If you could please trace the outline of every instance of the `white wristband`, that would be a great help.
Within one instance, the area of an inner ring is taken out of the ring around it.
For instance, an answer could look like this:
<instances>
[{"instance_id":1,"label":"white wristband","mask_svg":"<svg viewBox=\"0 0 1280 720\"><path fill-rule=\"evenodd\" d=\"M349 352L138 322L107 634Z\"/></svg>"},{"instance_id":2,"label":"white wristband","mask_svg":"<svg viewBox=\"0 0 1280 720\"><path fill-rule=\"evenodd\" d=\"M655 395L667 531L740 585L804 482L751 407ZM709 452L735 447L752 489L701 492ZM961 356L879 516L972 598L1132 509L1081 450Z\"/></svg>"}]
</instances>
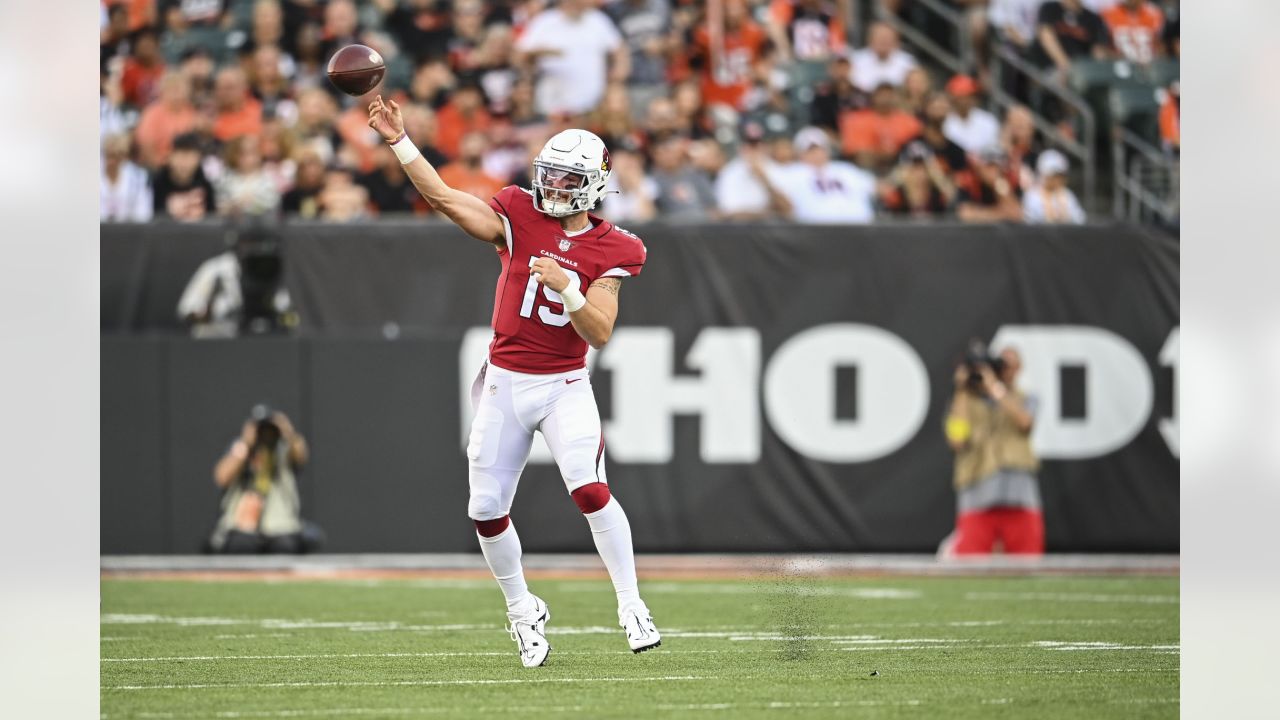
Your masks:
<instances>
[{"instance_id":1,"label":"white wristband","mask_svg":"<svg viewBox=\"0 0 1280 720\"><path fill-rule=\"evenodd\" d=\"M566 311L571 313L579 310L586 305L586 298L574 283L571 281L570 285L560 292L559 294Z\"/></svg>"},{"instance_id":2,"label":"white wristband","mask_svg":"<svg viewBox=\"0 0 1280 720\"><path fill-rule=\"evenodd\" d=\"M420 156L420 152L413 142L408 138L407 134L402 134L399 140L389 146L393 151L402 165L407 165Z\"/></svg>"}]
</instances>

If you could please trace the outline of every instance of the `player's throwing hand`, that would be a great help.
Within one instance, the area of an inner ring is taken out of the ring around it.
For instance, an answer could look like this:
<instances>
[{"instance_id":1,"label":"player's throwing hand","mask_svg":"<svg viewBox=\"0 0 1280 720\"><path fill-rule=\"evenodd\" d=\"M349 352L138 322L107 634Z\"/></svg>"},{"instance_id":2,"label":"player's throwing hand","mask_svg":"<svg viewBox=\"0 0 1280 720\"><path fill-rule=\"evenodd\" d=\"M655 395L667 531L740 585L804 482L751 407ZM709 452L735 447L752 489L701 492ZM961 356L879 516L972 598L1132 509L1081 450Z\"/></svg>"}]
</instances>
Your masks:
<instances>
[{"instance_id":1,"label":"player's throwing hand","mask_svg":"<svg viewBox=\"0 0 1280 720\"><path fill-rule=\"evenodd\" d=\"M404 132L404 124L400 106L394 100L384 101L380 94L369 104L369 116L368 125L380 134L386 142L396 142Z\"/></svg>"},{"instance_id":2,"label":"player's throwing hand","mask_svg":"<svg viewBox=\"0 0 1280 720\"><path fill-rule=\"evenodd\" d=\"M545 257L541 257L534 261L530 268L530 272L537 282L558 293L566 289L570 283L569 278L555 260Z\"/></svg>"}]
</instances>

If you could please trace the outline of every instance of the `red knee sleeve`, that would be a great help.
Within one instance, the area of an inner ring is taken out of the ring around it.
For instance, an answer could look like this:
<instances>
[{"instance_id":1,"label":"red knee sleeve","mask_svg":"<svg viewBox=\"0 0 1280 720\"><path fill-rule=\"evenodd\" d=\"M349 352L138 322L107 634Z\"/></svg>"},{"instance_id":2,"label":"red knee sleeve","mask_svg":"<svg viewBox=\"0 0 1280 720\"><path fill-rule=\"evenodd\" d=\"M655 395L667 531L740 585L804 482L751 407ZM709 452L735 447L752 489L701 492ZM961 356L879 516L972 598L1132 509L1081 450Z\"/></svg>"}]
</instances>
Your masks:
<instances>
[{"instance_id":1,"label":"red knee sleeve","mask_svg":"<svg viewBox=\"0 0 1280 720\"><path fill-rule=\"evenodd\" d=\"M607 504L611 497L608 487L605 483L595 482L582 486L571 492L571 496L583 514L587 514L597 512Z\"/></svg>"},{"instance_id":2,"label":"red knee sleeve","mask_svg":"<svg viewBox=\"0 0 1280 720\"><path fill-rule=\"evenodd\" d=\"M480 536L485 537L495 537L505 531L510 524L509 515L505 515L499 518L488 520L474 520L475 527Z\"/></svg>"}]
</instances>

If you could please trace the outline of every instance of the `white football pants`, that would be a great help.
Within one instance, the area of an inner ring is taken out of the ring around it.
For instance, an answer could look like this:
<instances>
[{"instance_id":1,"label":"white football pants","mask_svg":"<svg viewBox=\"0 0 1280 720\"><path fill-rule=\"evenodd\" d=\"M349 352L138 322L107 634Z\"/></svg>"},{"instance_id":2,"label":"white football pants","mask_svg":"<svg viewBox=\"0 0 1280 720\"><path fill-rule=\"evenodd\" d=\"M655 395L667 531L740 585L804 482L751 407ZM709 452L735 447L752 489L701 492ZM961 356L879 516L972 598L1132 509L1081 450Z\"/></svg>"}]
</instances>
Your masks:
<instances>
[{"instance_id":1,"label":"white football pants","mask_svg":"<svg viewBox=\"0 0 1280 720\"><path fill-rule=\"evenodd\" d=\"M535 431L541 431L556 462L569 492L592 482L607 482L601 424L587 369L547 375L524 374L485 364L473 385L472 400L476 413L471 428L467 450L470 494L467 514L474 520L493 520L509 514L519 479L528 457Z\"/></svg>"}]
</instances>

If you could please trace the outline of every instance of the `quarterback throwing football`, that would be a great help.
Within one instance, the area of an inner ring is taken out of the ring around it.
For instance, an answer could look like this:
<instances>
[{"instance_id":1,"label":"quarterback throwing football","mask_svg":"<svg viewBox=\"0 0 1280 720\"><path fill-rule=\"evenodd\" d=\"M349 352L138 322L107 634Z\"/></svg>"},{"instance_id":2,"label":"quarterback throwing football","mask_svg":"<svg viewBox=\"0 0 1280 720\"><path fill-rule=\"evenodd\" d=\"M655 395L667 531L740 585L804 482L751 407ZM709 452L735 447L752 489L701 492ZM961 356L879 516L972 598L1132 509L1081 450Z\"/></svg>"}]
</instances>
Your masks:
<instances>
[{"instance_id":1,"label":"quarterback throwing football","mask_svg":"<svg viewBox=\"0 0 1280 720\"><path fill-rule=\"evenodd\" d=\"M483 554L506 599L510 631L525 667L543 666L551 649L545 635L550 613L545 602L529 592L522 570L520 541L508 514L536 430L542 431L572 498L588 521L597 548L616 589L619 619L631 649L638 653L660 645L660 636L638 592L630 529L626 514L608 490L601 425L585 361L587 346L602 347L610 337L616 319L621 279L640 274L646 250L639 238L589 213L602 198L610 171L609 154L600 137L583 130L567 130L551 137L533 163L532 191L509 185L487 202L448 186L405 134L399 105L378 96L369 106L369 124L390 144L412 182L429 204L475 238L494 245L501 263L492 318L494 340L471 393L476 412L467 448L470 493L468 512L476 527Z\"/></svg>"}]
</instances>

